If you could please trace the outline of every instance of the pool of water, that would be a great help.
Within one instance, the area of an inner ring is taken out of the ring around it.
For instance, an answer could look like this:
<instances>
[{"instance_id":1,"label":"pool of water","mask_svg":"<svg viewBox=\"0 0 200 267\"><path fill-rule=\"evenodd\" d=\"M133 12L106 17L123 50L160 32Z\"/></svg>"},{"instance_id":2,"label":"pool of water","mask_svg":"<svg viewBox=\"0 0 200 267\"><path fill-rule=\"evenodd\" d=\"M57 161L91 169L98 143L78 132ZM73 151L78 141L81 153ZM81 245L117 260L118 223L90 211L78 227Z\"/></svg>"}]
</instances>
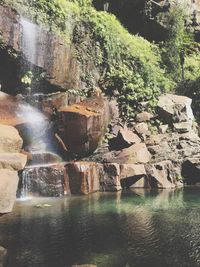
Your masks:
<instances>
[{"instance_id":1,"label":"pool of water","mask_svg":"<svg viewBox=\"0 0 200 267\"><path fill-rule=\"evenodd\" d=\"M193 267L200 266L200 189L187 188L173 191L148 191L140 190L118 193L97 193L89 196L73 197L67 197L63 199L34 199L16 203L13 213L0 217L0 244L8 249L8 262L6 267L69 267L75 264L95 264L99 267L144 267L148 266L159 267Z\"/></svg>"}]
</instances>

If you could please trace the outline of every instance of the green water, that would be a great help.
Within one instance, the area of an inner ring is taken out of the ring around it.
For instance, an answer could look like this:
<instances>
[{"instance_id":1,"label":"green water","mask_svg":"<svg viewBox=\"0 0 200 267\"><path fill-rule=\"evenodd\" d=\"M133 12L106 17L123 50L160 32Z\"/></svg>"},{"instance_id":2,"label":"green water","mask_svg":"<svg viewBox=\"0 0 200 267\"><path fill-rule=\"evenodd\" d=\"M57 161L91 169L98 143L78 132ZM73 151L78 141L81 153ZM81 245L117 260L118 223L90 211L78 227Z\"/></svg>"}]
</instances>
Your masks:
<instances>
[{"instance_id":1,"label":"green water","mask_svg":"<svg viewBox=\"0 0 200 267\"><path fill-rule=\"evenodd\" d=\"M101 193L80 197L68 197L64 199L36 199L25 202L17 202L13 213L0 218L0 244L8 249L8 260L7 267L69 267L74 264L95 264L99 267L147 267L151 266L156 267L193 267L200 266L200 189L193 189L190 188L172 191L147 191L141 190L119 193ZM48 203L51 207L40 208L34 207L39 203Z\"/></svg>"}]
</instances>

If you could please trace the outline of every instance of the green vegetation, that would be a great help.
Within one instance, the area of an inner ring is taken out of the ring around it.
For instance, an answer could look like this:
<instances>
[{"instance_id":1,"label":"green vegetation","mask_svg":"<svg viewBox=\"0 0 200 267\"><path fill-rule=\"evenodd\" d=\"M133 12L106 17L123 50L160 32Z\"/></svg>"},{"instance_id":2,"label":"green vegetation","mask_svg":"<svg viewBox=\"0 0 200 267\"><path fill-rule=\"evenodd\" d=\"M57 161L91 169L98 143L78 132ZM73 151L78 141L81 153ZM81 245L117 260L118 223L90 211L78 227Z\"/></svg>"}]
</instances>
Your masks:
<instances>
[{"instance_id":1,"label":"green vegetation","mask_svg":"<svg viewBox=\"0 0 200 267\"><path fill-rule=\"evenodd\" d=\"M200 63L199 48L192 40L186 31L184 10L179 7L170 11L167 16L166 25L168 32L168 38L161 50L158 45L149 42L143 38L136 35L131 35L120 23L115 16L106 12L96 10L92 7L91 0L54 0L50 1L42 0L0 0L1 3L5 3L14 7L27 17L28 13L32 20L49 26L50 30L58 32L63 35L67 43L70 43L74 49L74 54L77 58L82 66L81 78L86 87L85 92L93 90L95 86L101 87L102 91L109 95L114 95L117 97L123 117L128 120L134 117L136 110L138 111L140 103L148 101L150 108L155 105L157 96L176 87L181 78L180 52L185 52L185 78L194 80L200 76ZM100 76L98 84L96 82L96 72Z\"/></svg>"}]
</instances>

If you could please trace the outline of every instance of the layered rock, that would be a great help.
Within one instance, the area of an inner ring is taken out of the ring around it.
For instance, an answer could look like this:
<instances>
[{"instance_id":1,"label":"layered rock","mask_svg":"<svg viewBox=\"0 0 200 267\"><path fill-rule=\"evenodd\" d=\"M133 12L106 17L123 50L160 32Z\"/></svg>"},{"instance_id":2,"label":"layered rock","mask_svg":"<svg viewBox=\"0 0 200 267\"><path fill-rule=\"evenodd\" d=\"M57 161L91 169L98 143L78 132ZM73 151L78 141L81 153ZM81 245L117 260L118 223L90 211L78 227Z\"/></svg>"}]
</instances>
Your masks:
<instances>
[{"instance_id":1,"label":"layered rock","mask_svg":"<svg viewBox=\"0 0 200 267\"><path fill-rule=\"evenodd\" d=\"M27 160L27 156L23 154L19 153L21 149L22 143L23 142L16 129L10 126L0 125L0 142L1 140L0 147L0 213L4 213L9 212L12 210L16 197L16 193L19 179L17 171L22 170L25 166Z\"/></svg>"},{"instance_id":2,"label":"layered rock","mask_svg":"<svg viewBox=\"0 0 200 267\"><path fill-rule=\"evenodd\" d=\"M61 118L59 126L59 134L66 146L69 151L70 152L79 156L84 156L90 154L95 151L105 133L105 130L107 127L109 119L109 112L108 103L106 99L101 96L96 96L98 97L93 97L82 102L71 106L59 109L59 113Z\"/></svg>"},{"instance_id":3,"label":"layered rock","mask_svg":"<svg viewBox=\"0 0 200 267\"><path fill-rule=\"evenodd\" d=\"M102 165L102 171L100 177L100 181L101 191L105 191L109 192L118 191L122 189L120 181L120 168L119 164L115 163L107 163Z\"/></svg>"}]
</instances>

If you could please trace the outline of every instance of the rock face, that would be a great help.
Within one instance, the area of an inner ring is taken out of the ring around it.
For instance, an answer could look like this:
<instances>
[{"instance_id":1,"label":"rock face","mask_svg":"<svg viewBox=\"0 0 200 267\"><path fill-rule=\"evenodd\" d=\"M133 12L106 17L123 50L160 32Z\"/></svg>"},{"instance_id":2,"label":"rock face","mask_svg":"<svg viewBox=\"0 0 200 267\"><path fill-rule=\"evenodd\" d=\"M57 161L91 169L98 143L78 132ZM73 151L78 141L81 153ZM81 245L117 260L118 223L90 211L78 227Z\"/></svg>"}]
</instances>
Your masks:
<instances>
[{"instance_id":1,"label":"rock face","mask_svg":"<svg viewBox=\"0 0 200 267\"><path fill-rule=\"evenodd\" d=\"M31 195L47 197L60 197L65 195L70 194L68 175L67 176L66 170L63 164L50 164L52 165L37 166L39 167L35 166L26 167L21 174L21 183L19 186L21 192L20 195L25 198Z\"/></svg>"},{"instance_id":2,"label":"rock face","mask_svg":"<svg viewBox=\"0 0 200 267\"><path fill-rule=\"evenodd\" d=\"M100 96L98 97L93 97L82 102L65 108L61 108L59 111L61 119L60 122L59 134L66 146L69 151L79 156L83 156L88 155L95 151L104 135L106 129L109 121L109 112L107 100Z\"/></svg>"},{"instance_id":3,"label":"rock face","mask_svg":"<svg viewBox=\"0 0 200 267\"><path fill-rule=\"evenodd\" d=\"M100 170L100 165L96 163L92 162L71 162L73 163L68 163L66 166L67 173L69 178L69 184L71 191L72 194L82 194L86 195L87 194L96 192L100 190L100 176L99 178Z\"/></svg>"},{"instance_id":4,"label":"rock face","mask_svg":"<svg viewBox=\"0 0 200 267\"><path fill-rule=\"evenodd\" d=\"M22 170L25 166L27 160L27 156L23 154L19 153L21 149L22 143L23 142L16 129L11 126L0 125L0 213L6 213L12 211L13 206L16 198L16 193L18 185L19 180L17 171Z\"/></svg>"},{"instance_id":5,"label":"rock face","mask_svg":"<svg viewBox=\"0 0 200 267\"><path fill-rule=\"evenodd\" d=\"M3 213L11 212L15 201L16 199L16 193L18 185L19 178L17 173L18 172L5 169L1 169L0 172L0 214Z\"/></svg>"},{"instance_id":6,"label":"rock face","mask_svg":"<svg viewBox=\"0 0 200 267\"><path fill-rule=\"evenodd\" d=\"M6 152L9 153L14 153L19 152L22 146L23 142L20 136L19 135L18 131L13 127L5 125L0 125L0 153Z\"/></svg>"}]
</instances>

